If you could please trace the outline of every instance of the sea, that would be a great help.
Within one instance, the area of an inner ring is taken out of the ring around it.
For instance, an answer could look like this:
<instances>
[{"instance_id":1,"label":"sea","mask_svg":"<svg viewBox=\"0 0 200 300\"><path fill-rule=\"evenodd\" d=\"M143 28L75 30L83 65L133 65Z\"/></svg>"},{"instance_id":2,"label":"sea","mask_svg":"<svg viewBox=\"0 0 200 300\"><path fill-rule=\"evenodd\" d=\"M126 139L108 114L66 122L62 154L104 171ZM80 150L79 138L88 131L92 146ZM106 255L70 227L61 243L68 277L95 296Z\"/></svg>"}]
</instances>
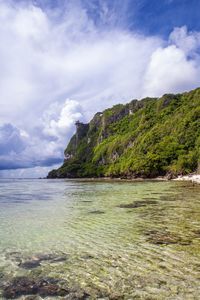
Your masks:
<instances>
[{"instance_id":1,"label":"sea","mask_svg":"<svg viewBox=\"0 0 200 300\"><path fill-rule=\"evenodd\" d=\"M200 185L187 182L157 181L89 180L43 179L0 179L0 299L153 299L157 300L162 299L200 299Z\"/></svg>"}]
</instances>

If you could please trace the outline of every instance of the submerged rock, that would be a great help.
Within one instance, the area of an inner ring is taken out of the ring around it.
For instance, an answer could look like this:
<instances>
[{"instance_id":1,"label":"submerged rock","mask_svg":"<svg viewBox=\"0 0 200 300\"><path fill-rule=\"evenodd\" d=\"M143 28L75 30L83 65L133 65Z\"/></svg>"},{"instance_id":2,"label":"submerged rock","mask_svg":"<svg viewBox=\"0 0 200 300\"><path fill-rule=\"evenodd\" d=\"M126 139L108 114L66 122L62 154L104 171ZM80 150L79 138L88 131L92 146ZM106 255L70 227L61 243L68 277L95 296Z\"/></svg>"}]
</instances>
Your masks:
<instances>
[{"instance_id":1,"label":"submerged rock","mask_svg":"<svg viewBox=\"0 0 200 300\"><path fill-rule=\"evenodd\" d=\"M99 210L93 210L95 211L91 211L88 213L93 214L104 214L106 212Z\"/></svg>"},{"instance_id":2,"label":"submerged rock","mask_svg":"<svg viewBox=\"0 0 200 300\"><path fill-rule=\"evenodd\" d=\"M54 278L40 279L34 279L26 277L16 277L6 286L4 288L3 293L3 297L7 299L13 299L17 298L21 296L31 295L35 295L37 294L43 297L52 296L64 296L69 294L69 290L65 288L60 287L57 280L53 279Z\"/></svg>"},{"instance_id":3,"label":"submerged rock","mask_svg":"<svg viewBox=\"0 0 200 300\"><path fill-rule=\"evenodd\" d=\"M74 289L70 289L66 286L66 282L53 278L42 278L38 279L25 277L16 277L9 282L3 289L3 295L2 295L4 299L15 299L23 296L25 300L36 300L43 299L47 297L55 297L55 299L78 300L85 300L90 298L90 295L83 289L78 287Z\"/></svg>"},{"instance_id":4,"label":"submerged rock","mask_svg":"<svg viewBox=\"0 0 200 300\"><path fill-rule=\"evenodd\" d=\"M66 255L60 256L53 254L39 254L30 258L26 261L20 261L19 265L18 266L25 269L31 269L39 267L43 261L48 261L50 263L56 263L63 262L67 260L67 256Z\"/></svg>"},{"instance_id":5,"label":"submerged rock","mask_svg":"<svg viewBox=\"0 0 200 300\"><path fill-rule=\"evenodd\" d=\"M83 259L86 260L94 259L94 256L93 256L89 254L86 254L80 257Z\"/></svg>"},{"instance_id":6,"label":"submerged rock","mask_svg":"<svg viewBox=\"0 0 200 300\"><path fill-rule=\"evenodd\" d=\"M157 203L157 201L151 200L143 200L139 201L134 201L133 203L125 204L121 204L117 207L122 208L137 208L146 206L151 205L156 205Z\"/></svg>"},{"instance_id":7,"label":"submerged rock","mask_svg":"<svg viewBox=\"0 0 200 300\"><path fill-rule=\"evenodd\" d=\"M32 269L37 267L40 266L40 260L29 260L31 261L26 261L19 264L19 267L26 269Z\"/></svg>"},{"instance_id":8,"label":"submerged rock","mask_svg":"<svg viewBox=\"0 0 200 300\"><path fill-rule=\"evenodd\" d=\"M24 277L16 277L18 278L14 278L12 282L8 283L10 284L4 288L3 295L6 299L14 299L20 296L25 295L32 294L36 294L38 291L36 284L36 282L32 279L31 279Z\"/></svg>"},{"instance_id":9,"label":"submerged rock","mask_svg":"<svg viewBox=\"0 0 200 300\"><path fill-rule=\"evenodd\" d=\"M5 254L5 258L11 260L11 261L15 261L21 263L21 258L22 254L20 252L16 251L13 251L9 252Z\"/></svg>"},{"instance_id":10,"label":"submerged rock","mask_svg":"<svg viewBox=\"0 0 200 300\"><path fill-rule=\"evenodd\" d=\"M69 294L69 290L64 289L60 287L59 286L55 281L50 281L42 279L42 280L38 282L38 294L43 297L50 296L64 296L68 294Z\"/></svg>"},{"instance_id":11,"label":"submerged rock","mask_svg":"<svg viewBox=\"0 0 200 300\"><path fill-rule=\"evenodd\" d=\"M188 245L192 242L189 240L184 240L179 236L173 233L166 231L150 230L146 232L145 235L148 236L147 241L154 244L159 245L180 244L181 245Z\"/></svg>"},{"instance_id":12,"label":"submerged rock","mask_svg":"<svg viewBox=\"0 0 200 300\"><path fill-rule=\"evenodd\" d=\"M86 203L92 203L94 201L90 200L83 200L79 202Z\"/></svg>"},{"instance_id":13,"label":"submerged rock","mask_svg":"<svg viewBox=\"0 0 200 300\"><path fill-rule=\"evenodd\" d=\"M49 261L50 263L63 262L67 260L68 259L67 255L63 255L61 256L53 254L40 254L35 257L41 262L44 261Z\"/></svg>"}]
</instances>

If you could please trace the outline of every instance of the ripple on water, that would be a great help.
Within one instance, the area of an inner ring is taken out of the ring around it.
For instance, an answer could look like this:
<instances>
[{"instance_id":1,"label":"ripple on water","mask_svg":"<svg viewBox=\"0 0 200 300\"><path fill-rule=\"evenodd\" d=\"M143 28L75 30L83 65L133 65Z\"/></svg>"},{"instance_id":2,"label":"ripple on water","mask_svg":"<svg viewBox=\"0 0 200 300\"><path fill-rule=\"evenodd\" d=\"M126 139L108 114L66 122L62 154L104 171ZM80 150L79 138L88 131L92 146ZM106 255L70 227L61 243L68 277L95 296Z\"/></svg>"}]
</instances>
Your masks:
<instances>
[{"instance_id":1,"label":"ripple on water","mask_svg":"<svg viewBox=\"0 0 200 300\"><path fill-rule=\"evenodd\" d=\"M0 182L1 197L0 202L0 289L5 298L10 299L20 296L33 294L38 295L42 298L60 297L64 299L191 299L199 299L200 291L199 283L200 273L199 261L200 257L200 188L190 184L175 182L126 182L122 183L102 182L81 182L60 180L50 181L43 180L34 182L28 181Z\"/></svg>"}]
</instances>

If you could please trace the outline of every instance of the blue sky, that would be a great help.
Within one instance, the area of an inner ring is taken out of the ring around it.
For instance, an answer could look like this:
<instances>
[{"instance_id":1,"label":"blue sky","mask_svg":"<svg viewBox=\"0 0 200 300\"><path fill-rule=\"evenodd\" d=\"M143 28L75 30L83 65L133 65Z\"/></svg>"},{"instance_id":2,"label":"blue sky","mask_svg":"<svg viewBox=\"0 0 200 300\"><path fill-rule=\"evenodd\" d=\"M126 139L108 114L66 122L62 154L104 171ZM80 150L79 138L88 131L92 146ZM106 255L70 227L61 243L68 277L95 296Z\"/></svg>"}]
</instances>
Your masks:
<instances>
[{"instance_id":1,"label":"blue sky","mask_svg":"<svg viewBox=\"0 0 200 300\"><path fill-rule=\"evenodd\" d=\"M200 8L200 0L122 0L124 1L116 0L109 0L104 2L106 2L110 12L115 14L115 19L113 23L114 26L122 26L134 31L136 30L146 35L159 34L166 38L174 27L180 27L186 25L188 29L197 31L200 30L199 14ZM82 0L82 5L87 9L90 16L94 19L97 24L102 22L99 12L102 10L102 0ZM64 7L68 1L62 0L55 1L51 0L38 0L34 2L44 9L49 8L55 8Z\"/></svg>"},{"instance_id":2,"label":"blue sky","mask_svg":"<svg viewBox=\"0 0 200 300\"><path fill-rule=\"evenodd\" d=\"M174 27L181 27L185 25L187 26L188 30L192 30L199 31L200 29L199 15L200 7L200 0L124 0L123 1L117 0L85 0L79 1L75 0L72 2L80 4L85 8L92 19L99 25L110 25L126 28L132 31L138 31L146 35L150 35L159 34L166 38L167 38ZM51 9L61 9L66 7L70 1L68 0L35 0L31 2L40 7L44 10ZM100 14L103 2L105 2L110 13L115 15L114 21L109 23L109 18L102 24L102 20ZM23 1L17 0L14 2L22 3ZM24 1L26 3L30 3L31 1Z\"/></svg>"},{"instance_id":3,"label":"blue sky","mask_svg":"<svg viewBox=\"0 0 200 300\"><path fill-rule=\"evenodd\" d=\"M90 120L94 113L120 102L124 103L134 98L140 99L146 96L159 96L168 92L182 92L200 86L200 23L199 19L200 1L194 0L189 1L183 0L112 0L60 0L56 1L48 0L23 1L18 0L0 0L0 68L0 176L13 177L32 177L45 176L49 169L59 165L63 160L63 151L75 129L74 122L78 119L86 122Z\"/></svg>"},{"instance_id":4,"label":"blue sky","mask_svg":"<svg viewBox=\"0 0 200 300\"><path fill-rule=\"evenodd\" d=\"M167 38L167 37L173 29L175 27L181 27L185 25L187 26L188 30L200 30L199 14L200 8L200 1L196 0L160 0L162 1L155 0L149 1L145 0L141 5L136 14L136 20L132 28L137 28L146 34L159 34Z\"/></svg>"}]
</instances>

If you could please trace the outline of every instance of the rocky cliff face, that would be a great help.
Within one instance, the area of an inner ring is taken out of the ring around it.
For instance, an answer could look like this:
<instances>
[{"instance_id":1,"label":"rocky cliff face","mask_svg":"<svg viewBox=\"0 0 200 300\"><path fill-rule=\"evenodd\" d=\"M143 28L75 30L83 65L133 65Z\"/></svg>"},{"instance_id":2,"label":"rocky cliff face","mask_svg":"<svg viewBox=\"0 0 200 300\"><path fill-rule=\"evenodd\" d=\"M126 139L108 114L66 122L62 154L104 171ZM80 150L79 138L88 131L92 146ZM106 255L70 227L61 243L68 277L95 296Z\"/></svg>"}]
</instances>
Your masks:
<instances>
[{"instance_id":1,"label":"rocky cliff face","mask_svg":"<svg viewBox=\"0 0 200 300\"><path fill-rule=\"evenodd\" d=\"M92 120L87 125L76 121L76 133L71 139L65 151L65 159L63 165L57 170L53 170L48 174L48 178L61 178L100 177L104 176L119 177L153 177L168 174L170 176L189 173L197 170L200 159L200 88L188 93L175 95L171 94L167 94L158 99L154 98L146 98L140 101L134 100L125 105L120 104L104 111L96 113Z\"/></svg>"}]
</instances>

